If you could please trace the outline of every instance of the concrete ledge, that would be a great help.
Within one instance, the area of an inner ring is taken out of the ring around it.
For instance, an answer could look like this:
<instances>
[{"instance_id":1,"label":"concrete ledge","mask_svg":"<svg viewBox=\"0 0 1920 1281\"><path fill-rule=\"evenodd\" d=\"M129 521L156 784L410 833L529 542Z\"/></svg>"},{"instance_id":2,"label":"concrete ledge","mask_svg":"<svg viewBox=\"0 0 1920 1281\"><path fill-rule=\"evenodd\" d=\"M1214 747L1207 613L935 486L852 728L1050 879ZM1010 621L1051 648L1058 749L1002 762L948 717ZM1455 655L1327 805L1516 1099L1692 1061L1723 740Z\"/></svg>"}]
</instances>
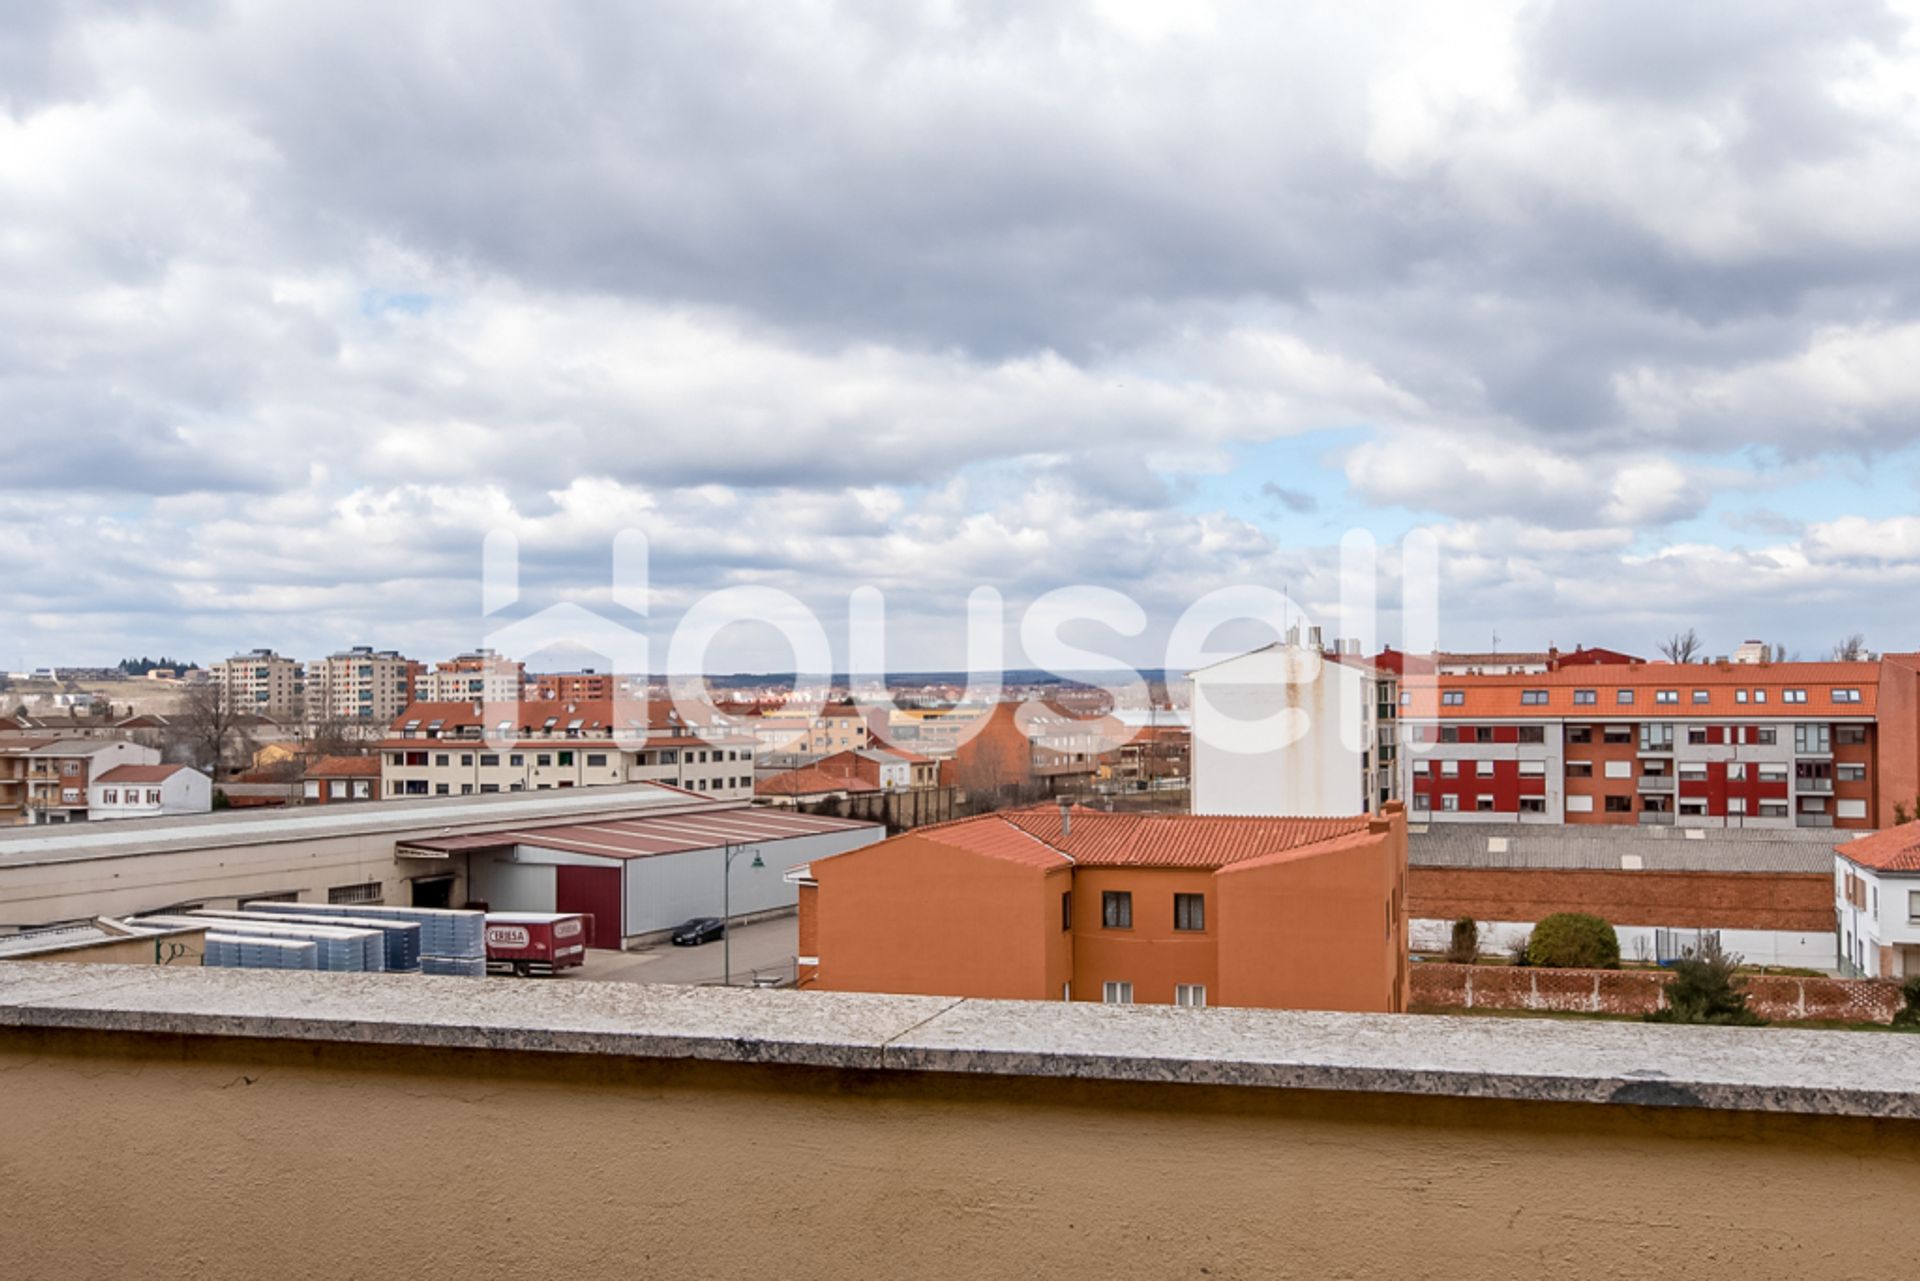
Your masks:
<instances>
[{"instance_id":1,"label":"concrete ledge","mask_svg":"<svg viewBox=\"0 0 1920 1281\"><path fill-rule=\"evenodd\" d=\"M583 1054L874 1070L1057 1078L1920 1120L1920 1038L1882 1034L1326 1014L1226 1009L1200 1010L712 988L46 964L0 965L0 1027Z\"/></svg>"}]
</instances>

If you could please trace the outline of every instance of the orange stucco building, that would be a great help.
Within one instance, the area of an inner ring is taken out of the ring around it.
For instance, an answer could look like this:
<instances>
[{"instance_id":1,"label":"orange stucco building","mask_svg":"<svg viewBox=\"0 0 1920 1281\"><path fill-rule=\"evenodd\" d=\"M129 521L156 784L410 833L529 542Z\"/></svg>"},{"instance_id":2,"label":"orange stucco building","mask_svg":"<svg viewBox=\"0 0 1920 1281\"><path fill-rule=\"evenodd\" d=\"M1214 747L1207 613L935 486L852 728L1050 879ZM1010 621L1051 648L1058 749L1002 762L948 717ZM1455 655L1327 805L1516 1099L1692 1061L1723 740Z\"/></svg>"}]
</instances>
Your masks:
<instances>
[{"instance_id":1,"label":"orange stucco building","mask_svg":"<svg viewBox=\"0 0 1920 1281\"><path fill-rule=\"evenodd\" d=\"M816 861L800 873L800 986L831 990L1002 998L1397 1012L1406 1008L1406 819L1397 801L1379 816L1301 819L1119 814L1044 806L1012 810L921 829L863 849Z\"/></svg>"}]
</instances>

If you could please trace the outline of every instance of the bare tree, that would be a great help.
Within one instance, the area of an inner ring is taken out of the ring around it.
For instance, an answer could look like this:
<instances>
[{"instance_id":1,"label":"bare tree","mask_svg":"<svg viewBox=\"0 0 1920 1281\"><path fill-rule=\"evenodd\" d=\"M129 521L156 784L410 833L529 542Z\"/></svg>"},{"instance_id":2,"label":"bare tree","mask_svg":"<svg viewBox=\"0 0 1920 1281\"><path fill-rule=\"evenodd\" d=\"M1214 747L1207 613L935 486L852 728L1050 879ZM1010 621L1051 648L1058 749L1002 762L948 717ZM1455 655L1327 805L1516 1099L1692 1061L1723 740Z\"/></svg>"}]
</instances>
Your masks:
<instances>
[{"instance_id":1,"label":"bare tree","mask_svg":"<svg viewBox=\"0 0 1920 1281\"><path fill-rule=\"evenodd\" d=\"M246 727L252 718L242 714L225 685L209 682L188 687L179 709L168 721L165 751L170 758L200 769L217 779L223 776L225 769L251 754L252 744Z\"/></svg>"},{"instance_id":2,"label":"bare tree","mask_svg":"<svg viewBox=\"0 0 1920 1281\"><path fill-rule=\"evenodd\" d=\"M1771 646L1770 661L1777 663L1782 663L1790 661L1789 652L1785 644L1776 642Z\"/></svg>"},{"instance_id":3,"label":"bare tree","mask_svg":"<svg viewBox=\"0 0 1920 1281\"><path fill-rule=\"evenodd\" d=\"M1849 635L1833 648L1833 661L1850 662L1862 661L1866 656L1865 635L1856 632Z\"/></svg>"},{"instance_id":4,"label":"bare tree","mask_svg":"<svg viewBox=\"0 0 1920 1281\"><path fill-rule=\"evenodd\" d=\"M1686 631L1672 634L1660 646L1660 651L1667 661L1677 664L1691 663L1699 660L1703 654L1704 648L1694 628L1689 627Z\"/></svg>"}]
</instances>

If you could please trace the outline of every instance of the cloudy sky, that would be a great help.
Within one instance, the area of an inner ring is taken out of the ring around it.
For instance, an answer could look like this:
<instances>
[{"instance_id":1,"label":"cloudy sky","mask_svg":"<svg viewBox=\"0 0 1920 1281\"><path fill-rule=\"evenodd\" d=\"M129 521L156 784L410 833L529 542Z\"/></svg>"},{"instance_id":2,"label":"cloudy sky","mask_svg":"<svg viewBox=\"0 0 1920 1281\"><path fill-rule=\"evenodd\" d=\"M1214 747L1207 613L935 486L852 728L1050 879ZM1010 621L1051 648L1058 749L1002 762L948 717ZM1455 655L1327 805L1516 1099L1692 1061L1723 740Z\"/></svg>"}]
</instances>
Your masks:
<instances>
[{"instance_id":1,"label":"cloudy sky","mask_svg":"<svg viewBox=\"0 0 1920 1281\"><path fill-rule=\"evenodd\" d=\"M1920 649L1920 15L1914 7L1832 0L1377 5L948 3L232 4L26 4L0 31L0 669L166 651L203 659L262 644L304 657L360 642L442 657L557 599L605 603L615 533L651 540L655 633L713 587L772 586L812 605L835 635L854 586L886 593L894 668L960 664L966 592L995 586L1011 609L1071 584L1124 590L1145 612L1142 632L1104 647L1152 666L1175 616L1211 589L1280 586L1327 618L1341 535L1364 528L1382 545L1389 607L1399 540L1425 527L1442 551L1442 641L1454 648L1599 643L1647 653L1661 633L1695 624L1715 652L1760 635L1814 655L1857 628L1877 647ZM482 616L480 540L497 529L520 540L522 599L510 612ZM731 628L713 655L720 667L792 667L766 628Z\"/></svg>"}]
</instances>

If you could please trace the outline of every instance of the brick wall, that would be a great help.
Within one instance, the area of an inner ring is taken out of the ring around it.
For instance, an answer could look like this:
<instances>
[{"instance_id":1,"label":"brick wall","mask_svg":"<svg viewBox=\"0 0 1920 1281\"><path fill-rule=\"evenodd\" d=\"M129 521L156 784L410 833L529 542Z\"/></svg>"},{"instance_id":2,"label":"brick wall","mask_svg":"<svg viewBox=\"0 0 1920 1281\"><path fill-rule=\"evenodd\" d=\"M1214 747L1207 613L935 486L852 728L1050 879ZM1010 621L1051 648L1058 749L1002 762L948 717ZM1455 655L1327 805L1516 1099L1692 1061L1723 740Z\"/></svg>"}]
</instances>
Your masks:
<instances>
[{"instance_id":1,"label":"brick wall","mask_svg":"<svg viewBox=\"0 0 1920 1281\"><path fill-rule=\"evenodd\" d=\"M1448 868L1413 866L1409 876L1410 917L1445 920L1466 916L1479 920L1533 922L1557 912L1587 912L1617 924L1677 928L1763 929L1802 933L1834 930L1833 881L1823 873L1729 873L1590 870Z\"/></svg>"},{"instance_id":2,"label":"brick wall","mask_svg":"<svg viewBox=\"0 0 1920 1281\"><path fill-rule=\"evenodd\" d=\"M1412 966L1412 1005L1415 1010L1460 1009L1571 1011L1632 1015L1648 1014L1665 1003L1662 990L1669 976L1661 971L1553 969L1500 966L1469 966L1435 963ZM1806 1020L1888 1023L1901 1004L1898 985L1886 981L1753 975L1746 980L1750 1008L1771 1022L1792 1022Z\"/></svg>"}]
</instances>

